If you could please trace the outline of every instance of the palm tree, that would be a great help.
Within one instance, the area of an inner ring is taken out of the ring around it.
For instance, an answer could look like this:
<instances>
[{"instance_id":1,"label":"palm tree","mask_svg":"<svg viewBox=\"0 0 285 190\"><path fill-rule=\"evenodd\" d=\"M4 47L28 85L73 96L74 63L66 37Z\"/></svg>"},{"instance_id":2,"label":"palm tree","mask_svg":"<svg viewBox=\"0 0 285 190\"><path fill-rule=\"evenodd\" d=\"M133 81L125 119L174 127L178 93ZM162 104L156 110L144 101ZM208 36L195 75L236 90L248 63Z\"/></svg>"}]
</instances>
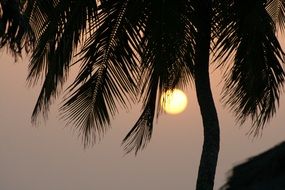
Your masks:
<instances>
[{"instance_id":1,"label":"palm tree","mask_svg":"<svg viewBox=\"0 0 285 190\"><path fill-rule=\"evenodd\" d=\"M254 0L250 1L232 0L182 0L178 1L162 0L97 0L75 0L71 1L57 0L26 0L21 3L15 0L22 9L18 8L19 15L28 15L28 19L32 32L26 28L24 34L29 34L27 40L32 48L32 56L29 68L28 81L33 84L43 77L43 85L32 116L32 121L36 122L39 114L46 116L49 106L68 76L69 68L74 64L81 64L81 68L75 80L68 89L68 95L61 109L64 118L75 125L82 136L84 145L94 144L104 133L110 124L110 117L114 117L118 109L118 104L126 108L139 97L143 102L142 113L138 120L123 141L126 152L137 152L146 146L152 135L154 117L162 112L159 102L162 93L177 86L186 86L189 81L194 81L204 127L204 142L197 182L197 189L207 190L213 188L219 149L219 123L210 87L209 66L209 54L214 51L217 60L222 59L220 66L226 67L226 83L222 96L225 104L230 106L239 121L244 122L248 117L253 121L252 133L257 134L271 117L275 113L284 79L284 72L280 63L284 61L284 54L275 35L275 25L273 20L284 27L284 2L280 0ZM7 4L7 0L0 1L2 10ZM3 41L3 45L12 43L9 41ZM1 19L6 15L3 11ZM7 23L14 23L10 19ZM77 60L73 61L74 56Z\"/></svg>"}]
</instances>

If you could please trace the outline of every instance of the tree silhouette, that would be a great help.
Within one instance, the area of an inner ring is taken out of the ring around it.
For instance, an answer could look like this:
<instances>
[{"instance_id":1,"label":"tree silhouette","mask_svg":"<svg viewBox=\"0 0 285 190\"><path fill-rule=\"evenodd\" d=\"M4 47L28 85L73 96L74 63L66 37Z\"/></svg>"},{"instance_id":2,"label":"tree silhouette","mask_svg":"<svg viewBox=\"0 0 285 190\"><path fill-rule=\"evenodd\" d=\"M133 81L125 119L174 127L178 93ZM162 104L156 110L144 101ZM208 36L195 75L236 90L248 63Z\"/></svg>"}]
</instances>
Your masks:
<instances>
[{"instance_id":1,"label":"tree silhouette","mask_svg":"<svg viewBox=\"0 0 285 190\"><path fill-rule=\"evenodd\" d=\"M39 114L46 116L49 106L68 77L69 68L74 64L82 64L75 80L68 89L68 95L61 110L65 119L77 127L86 146L93 143L104 134L110 124L110 117L116 116L118 103L126 109L132 101L142 99L143 104L141 116L123 141L126 152L138 151L146 146L151 137L154 117L162 112L159 102L162 93L178 86L186 86L189 81L194 81L204 127L204 142L196 188L204 190L213 188L219 149L219 123L210 87L209 66L209 55L213 52L221 67L226 67L225 79L226 83L222 95L224 103L228 105L242 123L249 117L253 122L251 132L256 135L264 125L275 113L284 79L284 72L281 64L284 60L284 54L275 35L277 22L279 27L284 30L284 16L285 4L283 0L254 0L250 1L240 0L181 0L177 1L165 0L83 0L36 0L14 1L1 0L1 46L9 45L13 52L20 52L24 43L32 48L28 79L31 84L37 83L40 79L44 79L41 91L32 115L32 121L35 123ZM17 14L11 14L13 9ZM74 56L78 61L73 61Z\"/></svg>"}]
</instances>

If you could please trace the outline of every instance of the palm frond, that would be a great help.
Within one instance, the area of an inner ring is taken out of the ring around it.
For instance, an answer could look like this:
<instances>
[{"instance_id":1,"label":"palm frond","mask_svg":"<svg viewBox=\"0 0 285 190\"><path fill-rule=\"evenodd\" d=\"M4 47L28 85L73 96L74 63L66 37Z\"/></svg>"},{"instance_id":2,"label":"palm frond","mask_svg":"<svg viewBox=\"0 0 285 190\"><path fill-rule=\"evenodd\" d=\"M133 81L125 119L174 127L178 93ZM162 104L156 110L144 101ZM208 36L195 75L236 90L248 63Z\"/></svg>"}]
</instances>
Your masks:
<instances>
[{"instance_id":1,"label":"palm frond","mask_svg":"<svg viewBox=\"0 0 285 190\"><path fill-rule=\"evenodd\" d=\"M283 32L285 28L285 1L281 0L268 0L266 8L269 14L273 20L280 29L282 33Z\"/></svg>"},{"instance_id":2,"label":"palm frond","mask_svg":"<svg viewBox=\"0 0 285 190\"><path fill-rule=\"evenodd\" d=\"M97 5L95 1L89 0L83 2L78 0L76 1L67 1L40 0L35 1L31 12L31 22L36 34L37 41L29 67L29 71L28 80L30 84L35 84L40 78L44 78L44 82L32 115L32 121L35 122L40 112L46 115L50 105L52 98L56 98L59 89L66 79L72 58L78 46L84 38L84 34L86 34L87 23L95 19L93 14L96 10Z\"/></svg>"},{"instance_id":3,"label":"palm frond","mask_svg":"<svg viewBox=\"0 0 285 190\"><path fill-rule=\"evenodd\" d=\"M142 52L141 68L142 70L140 81L141 96L143 100L143 111L140 117L134 126L124 139L123 142L124 147L127 153L135 150L135 154L146 146L152 136L154 114L155 114L157 108L157 115L162 111L160 103L161 94L166 91L174 88L179 84L184 84L189 81L190 71L190 65L193 65L192 60L189 56L189 53L193 53L193 43L189 37L189 27L192 27L187 17L189 12L185 6L186 1L174 2L166 1L148 1L146 5L145 5L148 15L143 32L144 38ZM191 62L187 63L186 64L186 60Z\"/></svg>"},{"instance_id":4,"label":"palm frond","mask_svg":"<svg viewBox=\"0 0 285 190\"><path fill-rule=\"evenodd\" d=\"M68 112L65 116L68 120L74 122L75 126L79 128L79 132L84 135L82 136L85 147L86 146L91 143L95 143L98 137L100 139L102 134L106 131L106 126L108 126L110 122L110 119L108 110L114 111L115 102L113 97L110 93L110 89L102 87L104 86L111 87L113 86L112 81L108 80L106 70L102 70L98 69L92 77L72 94L72 97L67 100L61 110ZM103 77L105 78L104 83L100 83Z\"/></svg>"},{"instance_id":5,"label":"palm frond","mask_svg":"<svg viewBox=\"0 0 285 190\"><path fill-rule=\"evenodd\" d=\"M276 112L282 87L284 83L285 75L281 63L284 62L284 54L275 35L275 25L265 8L265 4L259 1L254 1L250 2L230 0L227 4L229 7L229 17L225 17L223 25L221 27L220 36L217 47L219 53L218 57L222 58L234 56L234 61L233 65L228 65L230 68L226 74L226 82L223 91L223 102L230 107L236 115L239 121L244 122L247 118L251 118L253 125L250 132L255 135L259 134L264 125L273 115Z\"/></svg>"},{"instance_id":6,"label":"palm frond","mask_svg":"<svg viewBox=\"0 0 285 190\"><path fill-rule=\"evenodd\" d=\"M98 8L97 21L92 24L90 29L92 33L79 55L83 63L79 74L69 89L71 97L67 99L61 109L64 117L70 122L75 124L80 130L85 145L93 144L105 132L110 123L110 116L114 116L117 112L117 101L123 106L128 108L128 102L133 99L137 92L135 78L137 74L137 57L133 48L138 39L132 37L137 35L138 31L134 30L130 22L126 17L126 11L129 4L128 0L121 2L112 0L102 2Z\"/></svg>"},{"instance_id":7,"label":"palm frond","mask_svg":"<svg viewBox=\"0 0 285 190\"><path fill-rule=\"evenodd\" d=\"M139 150L140 150L144 149L149 142L151 138L153 129L153 122L155 113L156 105L157 93L158 83L158 79L156 78L152 78L149 82L151 86L148 88L148 92L146 96L147 102L142 113L140 117L133 127L125 137L123 140L124 150L125 148L126 153L131 153L129 152L135 151L135 154L137 154ZM154 74L152 77L156 77Z\"/></svg>"}]
</instances>

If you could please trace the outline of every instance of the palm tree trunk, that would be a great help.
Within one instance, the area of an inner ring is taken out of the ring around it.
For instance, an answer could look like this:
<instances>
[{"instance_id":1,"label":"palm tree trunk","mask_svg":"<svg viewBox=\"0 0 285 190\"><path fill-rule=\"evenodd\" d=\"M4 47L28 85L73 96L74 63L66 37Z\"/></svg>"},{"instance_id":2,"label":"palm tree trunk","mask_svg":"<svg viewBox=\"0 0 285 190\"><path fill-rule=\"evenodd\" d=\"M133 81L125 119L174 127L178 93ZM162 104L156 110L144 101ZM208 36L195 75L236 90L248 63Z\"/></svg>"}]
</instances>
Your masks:
<instances>
[{"instance_id":1,"label":"palm tree trunk","mask_svg":"<svg viewBox=\"0 0 285 190\"><path fill-rule=\"evenodd\" d=\"M197 25L198 35L197 42L197 46L198 46L195 59L196 59L195 66L195 82L197 98L199 104L203 122L204 132L204 141L202 153L200 163L197 182L196 186L196 190L212 190L214 185L214 181L218 157L220 140L220 134L218 118L214 102L212 95L210 84L209 71L209 55L210 51L211 29L211 22L212 0L201 0L201 7L199 7L198 12L200 15L201 21Z\"/></svg>"}]
</instances>

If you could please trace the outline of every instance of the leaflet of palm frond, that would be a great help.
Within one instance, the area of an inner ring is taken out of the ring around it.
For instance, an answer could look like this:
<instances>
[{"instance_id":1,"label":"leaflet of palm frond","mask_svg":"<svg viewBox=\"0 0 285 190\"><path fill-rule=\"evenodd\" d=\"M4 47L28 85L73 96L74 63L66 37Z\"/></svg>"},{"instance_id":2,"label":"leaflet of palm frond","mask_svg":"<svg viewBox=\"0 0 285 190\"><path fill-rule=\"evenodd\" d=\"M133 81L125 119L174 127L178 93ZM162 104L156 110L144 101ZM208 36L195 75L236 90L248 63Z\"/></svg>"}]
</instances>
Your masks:
<instances>
[{"instance_id":1,"label":"leaflet of palm frond","mask_svg":"<svg viewBox=\"0 0 285 190\"><path fill-rule=\"evenodd\" d=\"M285 28L285 1L281 0L267 0L267 4L266 8L271 17L276 24L278 26L279 26L281 32L283 32Z\"/></svg>"},{"instance_id":2,"label":"leaflet of palm frond","mask_svg":"<svg viewBox=\"0 0 285 190\"><path fill-rule=\"evenodd\" d=\"M35 84L39 79L43 77L44 81L40 95L33 111L32 120L36 121L37 115L41 112L46 115L51 100L56 97L58 90L65 81L73 55L80 41L83 37L82 36L85 32L87 18L91 17L88 6L91 2L72 1L72 3L68 1L61 1L56 4L54 8L51 7L47 10L44 9L40 11L50 11L41 13L47 15L44 26L41 30L40 37L37 41L36 45L29 68L28 82L31 84ZM52 6L53 4L47 2L46 6L42 5L44 7ZM37 14L33 15L37 17Z\"/></svg>"},{"instance_id":3,"label":"leaflet of palm frond","mask_svg":"<svg viewBox=\"0 0 285 190\"><path fill-rule=\"evenodd\" d=\"M236 115L239 121L244 122L247 118L251 118L253 125L250 132L257 135L264 125L273 115L276 111L278 104L282 86L283 86L285 74L281 64L284 60L284 54L276 37L274 31L275 25L265 9L265 4L259 1L247 2L249 1L233 1L230 8L231 12L235 12L238 14L232 14L231 18L226 20L225 25L225 29L221 31L218 47L220 47L220 56L234 54L234 64L229 66L230 68L228 73L226 73L226 83L223 92L223 102L230 107Z\"/></svg>"},{"instance_id":4,"label":"leaflet of palm frond","mask_svg":"<svg viewBox=\"0 0 285 190\"><path fill-rule=\"evenodd\" d=\"M29 12L21 5L19 1L15 0L11 1L7 1L1 0L0 3L0 47L7 45L12 52L15 56L21 55L21 52L24 47L27 52L32 48L34 40L34 35L30 27L28 17L29 19Z\"/></svg>"}]
</instances>

